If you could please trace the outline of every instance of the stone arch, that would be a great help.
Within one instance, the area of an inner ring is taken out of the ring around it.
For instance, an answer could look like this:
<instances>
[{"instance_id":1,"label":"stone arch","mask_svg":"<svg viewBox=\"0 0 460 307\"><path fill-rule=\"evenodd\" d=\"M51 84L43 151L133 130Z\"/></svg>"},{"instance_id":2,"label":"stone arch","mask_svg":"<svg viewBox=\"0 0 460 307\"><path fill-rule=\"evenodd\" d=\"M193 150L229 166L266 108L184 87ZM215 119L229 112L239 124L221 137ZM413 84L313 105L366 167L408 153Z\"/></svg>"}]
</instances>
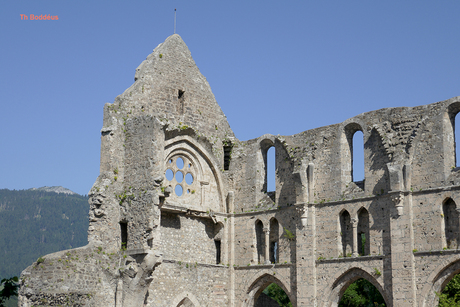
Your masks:
<instances>
[{"instance_id":1,"label":"stone arch","mask_svg":"<svg viewBox=\"0 0 460 307\"><path fill-rule=\"evenodd\" d=\"M212 155L208 153L206 149L195 140L188 136L178 136L165 142L165 172L168 167L168 163L171 158L177 157L181 157L188 161L192 162L192 166L197 178L194 178L194 188L190 188L187 201L188 206L192 209L203 211L211 210L215 211L226 212L226 207L224 200L223 181L220 174L218 165L211 159ZM169 200L178 202L181 200L174 195L170 195ZM187 195L186 189L184 194ZM184 177L187 175L184 172ZM168 184L167 179L165 183Z\"/></svg>"},{"instance_id":2,"label":"stone arch","mask_svg":"<svg viewBox=\"0 0 460 307\"><path fill-rule=\"evenodd\" d=\"M418 305L424 307L437 306L437 302L438 298L436 294L442 291L443 289L450 281L455 275L460 273L460 259L456 259L448 264L443 264L437 267L429 277L428 279L428 283L425 285L420 293L421 297Z\"/></svg>"},{"instance_id":3,"label":"stone arch","mask_svg":"<svg viewBox=\"0 0 460 307\"><path fill-rule=\"evenodd\" d=\"M281 287L287 295L293 306L295 306L295 299L292 294L280 280L274 276L266 272L262 272L251 280L255 280L247 287L247 290L245 294L246 296L241 306L244 307L253 307L259 296L266 287L272 283L274 283Z\"/></svg>"},{"instance_id":4,"label":"stone arch","mask_svg":"<svg viewBox=\"0 0 460 307\"><path fill-rule=\"evenodd\" d=\"M172 306L175 307L201 307L201 306L196 298L192 293L188 292L183 292L176 296L172 302Z\"/></svg>"},{"instance_id":5,"label":"stone arch","mask_svg":"<svg viewBox=\"0 0 460 307\"><path fill-rule=\"evenodd\" d=\"M324 306L331 307L337 307L339 302L345 291L351 284L361 278L365 279L374 285L380 293L385 301L386 307L392 307L392 301L384 290L383 286L369 273L360 268L353 267L343 273L339 275L337 274L331 287L327 292L326 290L323 297L327 299L326 300Z\"/></svg>"}]
</instances>

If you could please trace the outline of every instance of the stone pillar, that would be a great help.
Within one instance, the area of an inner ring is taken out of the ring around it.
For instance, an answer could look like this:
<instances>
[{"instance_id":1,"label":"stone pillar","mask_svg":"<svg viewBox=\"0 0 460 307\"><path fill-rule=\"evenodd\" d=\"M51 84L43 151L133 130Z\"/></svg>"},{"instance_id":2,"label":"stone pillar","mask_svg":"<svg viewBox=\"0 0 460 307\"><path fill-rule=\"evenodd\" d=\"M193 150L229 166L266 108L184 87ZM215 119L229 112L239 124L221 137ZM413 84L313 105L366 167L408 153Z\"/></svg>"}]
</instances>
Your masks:
<instances>
[{"instance_id":1,"label":"stone pillar","mask_svg":"<svg viewBox=\"0 0 460 307\"><path fill-rule=\"evenodd\" d=\"M296 294L297 292L296 302L291 302L293 306L317 306L317 276L316 267L317 256L316 249L316 209L314 204L310 204L304 207L304 214L301 221L305 221L302 227L297 227L296 240Z\"/></svg>"},{"instance_id":2,"label":"stone pillar","mask_svg":"<svg viewBox=\"0 0 460 307\"><path fill-rule=\"evenodd\" d=\"M117 284L116 293L116 307L122 307L123 305L123 283L122 279L119 279Z\"/></svg>"},{"instance_id":3,"label":"stone pillar","mask_svg":"<svg viewBox=\"0 0 460 307\"><path fill-rule=\"evenodd\" d=\"M307 171L307 167L305 163L302 163L299 168L298 171L293 174L294 175L294 179L296 196L296 204L298 204L308 202L309 195L308 194L308 186Z\"/></svg>"},{"instance_id":4,"label":"stone pillar","mask_svg":"<svg viewBox=\"0 0 460 307\"><path fill-rule=\"evenodd\" d=\"M310 162L308 165L307 170L308 191L308 202L313 202L314 200L314 196L313 198L314 192L313 188L314 186L314 164Z\"/></svg>"},{"instance_id":5,"label":"stone pillar","mask_svg":"<svg viewBox=\"0 0 460 307\"><path fill-rule=\"evenodd\" d=\"M234 192L229 190L227 198L227 209L230 216L229 221L228 238L227 242L229 251L229 255L228 255L230 267L230 307L235 307L235 272L234 268L235 258L235 248L234 244L235 240L235 233L234 229L235 227L234 216L233 211L234 213Z\"/></svg>"},{"instance_id":6,"label":"stone pillar","mask_svg":"<svg viewBox=\"0 0 460 307\"><path fill-rule=\"evenodd\" d=\"M264 228L265 240L265 264L270 264L270 256L269 258L270 252L270 230L267 226L267 228Z\"/></svg>"},{"instance_id":7,"label":"stone pillar","mask_svg":"<svg viewBox=\"0 0 460 307\"><path fill-rule=\"evenodd\" d=\"M393 306L409 307L413 307L417 306L416 297L415 259L413 254L414 242L412 202L412 196L410 192L406 195L398 191L390 198L395 203L390 208L390 224L391 264L391 274ZM386 273L384 271L384 279Z\"/></svg>"},{"instance_id":8,"label":"stone pillar","mask_svg":"<svg viewBox=\"0 0 460 307\"><path fill-rule=\"evenodd\" d=\"M352 250L352 256L354 257L358 257L358 234L357 230L358 226L358 220L357 218L353 218L351 219L353 234L353 239Z\"/></svg>"}]
</instances>

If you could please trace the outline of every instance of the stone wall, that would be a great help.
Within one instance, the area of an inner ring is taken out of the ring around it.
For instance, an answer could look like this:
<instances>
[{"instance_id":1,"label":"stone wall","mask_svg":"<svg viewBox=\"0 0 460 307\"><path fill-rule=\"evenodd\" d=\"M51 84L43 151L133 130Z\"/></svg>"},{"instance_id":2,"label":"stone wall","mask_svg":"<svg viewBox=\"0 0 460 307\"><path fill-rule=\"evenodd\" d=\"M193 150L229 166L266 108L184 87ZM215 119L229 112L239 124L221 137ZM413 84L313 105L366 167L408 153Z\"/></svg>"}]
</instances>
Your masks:
<instances>
[{"instance_id":1,"label":"stone wall","mask_svg":"<svg viewBox=\"0 0 460 307\"><path fill-rule=\"evenodd\" d=\"M306 131L290 136L264 135L246 142L236 139L206 80L198 70L186 45L178 35L173 35L155 49L137 69L134 84L104 108L103 127L101 131L101 161L100 174L90 192L89 245L83 248L47 255L24 271L21 277L20 306L188 306L208 306L253 307L268 284L276 283L286 292L294 306L336 306L347 287L359 278L366 278L381 292L388 306L436 306L436 295L460 269L460 170L456 164L455 139L455 116L460 110L460 97L415 108L390 108L364 113L337 124ZM276 190L267 191L267 152L272 147L276 148ZM358 182L353 169L353 156L358 150L364 153L365 180ZM352 141L357 131L362 132L364 148L357 148Z\"/></svg>"}]
</instances>

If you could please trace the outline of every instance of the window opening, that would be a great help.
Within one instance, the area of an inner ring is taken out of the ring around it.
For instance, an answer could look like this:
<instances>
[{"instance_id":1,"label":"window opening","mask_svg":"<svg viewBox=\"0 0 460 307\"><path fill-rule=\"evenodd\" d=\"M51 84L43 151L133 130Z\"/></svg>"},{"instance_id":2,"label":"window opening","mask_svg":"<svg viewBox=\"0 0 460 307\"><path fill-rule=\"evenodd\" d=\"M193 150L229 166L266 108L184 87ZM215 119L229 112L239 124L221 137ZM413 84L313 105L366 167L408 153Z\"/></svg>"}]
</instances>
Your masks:
<instances>
[{"instance_id":1,"label":"window opening","mask_svg":"<svg viewBox=\"0 0 460 307\"><path fill-rule=\"evenodd\" d=\"M223 148L224 154L224 170L229 170L230 162L231 159L232 145L230 142L226 141L225 140Z\"/></svg>"},{"instance_id":2,"label":"window opening","mask_svg":"<svg viewBox=\"0 0 460 307\"><path fill-rule=\"evenodd\" d=\"M341 243L342 247L341 256L346 257L351 257L352 253L352 235L353 237L352 231L350 214L345 210L340 216L340 233Z\"/></svg>"},{"instance_id":3,"label":"window opening","mask_svg":"<svg viewBox=\"0 0 460 307\"><path fill-rule=\"evenodd\" d=\"M176 162L176 166L180 169L182 169L184 167L184 163L183 159L179 157L180 158L177 158Z\"/></svg>"},{"instance_id":4,"label":"window opening","mask_svg":"<svg viewBox=\"0 0 460 307\"><path fill-rule=\"evenodd\" d=\"M183 96L185 92L186 91L178 90L178 99L181 99Z\"/></svg>"},{"instance_id":5,"label":"window opening","mask_svg":"<svg viewBox=\"0 0 460 307\"><path fill-rule=\"evenodd\" d=\"M273 263L278 263L277 255L278 247L278 242L275 241L270 243L270 262Z\"/></svg>"},{"instance_id":6,"label":"window opening","mask_svg":"<svg viewBox=\"0 0 460 307\"><path fill-rule=\"evenodd\" d=\"M361 131L356 131L353 136L352 155L352 182L359 182L365 180L364 165L364 153L363 132Z\"/></svg>"},{"instance_id":7,"label":"window opening","mask_svg":"<svg viewBox=\"0 0 460 307\"><path fill-rule=\"evenodd\" d=\"M219 240L214 240L216 249L216 264L220 264L222 262L221 259L221 241Z\"/></svg>"},{"instance_id":8,"label":"window opening","mask_svg":"<svg viewBox=\"0 0 460 307\"><path fill-rule=\"evenodd\" d=\"M194 170L192 162L185 156L175 156L168 159L166 165L165 177L168 182L168 186L174 189L175 195L179 197L183 195L189 196L195 194L195 185Z\"/></svg>"},{"instance_id":9,"label":"window opening","mask_svg":"<svg viewBox=\"0 0 460 307\"><path fill-rule=\"evenodd\" d=\"M179 183L181 183L183 181L184 177L182 172L181 171L177 171L175 177L176 177L176 181Z\"/></svg>"},{"instance_id":10,"label":"window opening","mask_svg":"<svg viewBox=\"0 0 460 307\"><path fill-rule=\"evenodd\" d=\"M365 252L366 248L366 237L365 233L359 233L358 235L359 249L358 253L361 255L366 255Z\"/></svg>"},{"instance_id":11,"label":"window opening","mask_svg":"<svg viewBox=\"0 0 460 307\"><path fill-rule=\"evenodd\" d=\"M267 187L267 192L275 192L276 190L276 151L274 145L267 150L266 173L267 179L266 177Z\"/></svg>"},{"instance_id":12,"label":"window opening","mask_svg":"<svg viewBox=\"0 0 460 307\"><path fill-rule=\"evenodd\" d=\"M454 249L458 247L459 227L459 219L458 214L456 210L456 204L452 199L448 199L443 205L444 230L445 238L444 246L450 249Z\"/></svg>"},{"instance_id":13,"label":"window opening","mask_svg":"<svg viewBox=\"0 0 460 307\"><path fill-rule=\"evenodd\" d=\"M256 242L257 256L257 260L259 264L264 262L264 239L263 224L259 219L256 224Z\"/></svg>"},{"instance_id":14,"label":"window opening","mask_svg":"<svg viewBox=\"0 0 460 307\"><path fill-rule=\"evenodd\" d=\"M456 120L460 119L459 113L457 113L454 119L454 123L453 124L454 128L454 132L455 152L455 166L458 167L459 167L460 161L459 152L460 154L460 143L459 139L460 135L460 121L458 125L457 123L458 121Z\"/></svg>"},{"instance_id":15,"label":"window opening","mask_svg":"<svg viewBox=\"0 0 460 307\"><path fill-rule=\"evenodd\" d=\"M278 263L279 261L279 250L278 252L279 243L278 245L279 239L279 224L276 218L273 218L270 222L270 236L269 234L270 239L269 254L269 259L271 263Z\"/></svg>"},{"instance_id":16,"label":"window opening","mask_svg":"<svg viewBox=\"0 0 460 307\"><path fill-rule=\"evenodd\" d=\"M367 210L363 208L359 211L358 218L358 235L357 239L358 252L359 255L369 255L370 253L369 226L369 214Z\"/></svg>"},{"instance_id":17,"label":"window opening","mask_svg":"<svg viewBox=\"0 0 460 307\"><path fill-rule=\"evenodd\" d=\"M166 174L165 175L167 180L170 181L174 178L174 173L171 169L167 169L166 172Z\"/></svg>"},{"instance_id":18,"label":"window opening","mask_svg":"<svg viewBox=\"0 0 460 307\"><path fill-rule=\"evenodd\" d=\"M175 188L175 192L177 196L181 196L183 193L183 189L181 185L176 185Z\"/></svg>"},{"instance_id":19,"label":"window opening","mask_svg":"<svg viewBox=\"0 0 460 307\"><path fill-rule=\"evenodd\" d=\"M192 174L191 173L187 173L185 177L185 180L188 185L191 185L193 183L194 179Z\"/></svg>"},{"instance_id":20,"label":"window opening","mask_svg":"<svg viewBox=\"0 0 460 307\"><path fill-rule=\"evenodd\" d=\"M128 226L127 222L120 222L121 240L121 245L122 249L126 249L127 248L128 236Z\"/></svg>"}]
</instances>

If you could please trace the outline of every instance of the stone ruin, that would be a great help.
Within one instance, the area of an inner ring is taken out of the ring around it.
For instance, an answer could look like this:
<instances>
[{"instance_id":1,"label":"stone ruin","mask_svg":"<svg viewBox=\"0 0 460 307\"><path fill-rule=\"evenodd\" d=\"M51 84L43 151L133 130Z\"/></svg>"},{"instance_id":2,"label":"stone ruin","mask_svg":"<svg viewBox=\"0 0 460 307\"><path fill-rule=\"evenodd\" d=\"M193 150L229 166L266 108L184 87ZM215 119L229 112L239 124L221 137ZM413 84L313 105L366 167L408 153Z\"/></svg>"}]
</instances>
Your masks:
<instances>
[{"instance_id":1,"label":"stone ruin","mask_svg":"<svg viewBox=\"0 0 460 307\"><path fill-rule=\"evenodd\" d=\"M460 110L460 97L424 106L383 109L358 115L341 123L286 136L265 135L248 141L239 141L234 135L205 78L198 69L181 37L175 34L158 46L136 70L134 83L111 104L105 104L101 142L100 174L90 191L89 245L44 256L22 272L19 306L105 306L128 307L229 306L233 307L268 306L267 297L260 293L271 283L276 283L286 292L293 306L336 306L347 287L359 278L365 278L379 290L388 306L437 306L437 293L460 271L460 172L456 163L455 140L455 116ZM276 160L276 191L267 191L267 151L274 147ZM353 152L363 151L364 157L365 181L354 181ZM355 132L362 132L364 149L352 147Z\"/></svg>"}]
</instances>

